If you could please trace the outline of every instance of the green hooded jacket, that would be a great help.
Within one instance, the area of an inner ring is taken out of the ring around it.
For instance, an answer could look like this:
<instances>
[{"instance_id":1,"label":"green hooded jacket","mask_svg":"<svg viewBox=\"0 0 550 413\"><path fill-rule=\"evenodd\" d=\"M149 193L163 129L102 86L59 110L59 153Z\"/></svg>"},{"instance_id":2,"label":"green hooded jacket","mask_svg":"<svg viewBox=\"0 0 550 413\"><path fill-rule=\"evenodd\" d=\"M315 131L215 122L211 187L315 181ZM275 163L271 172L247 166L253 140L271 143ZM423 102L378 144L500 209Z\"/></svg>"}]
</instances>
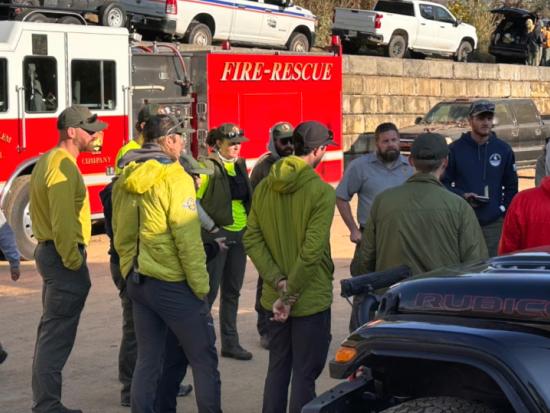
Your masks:
<instances>
[{"instance_id":1,"label":"green hooded jacket","mask_svg":"<svg viewBox=\"0 0 550 413\"><path fill-rule=\"evenodd\" d=\"M280 297L277 287L279 280L286 279L288 284L288 295L295 295L299 298L292 307L290 315L296 317L312 315L328 309L332 302L332 284L334 268L330 253L330 229L333 218L336 198L334 189L322 180L304 160L293 155L282 159L273 165L267 178L261 181L254 191L251 210L249 216L248 227L243 239L246 250L264 281L261 299L261 306L271 311L273 303Z\"/></svg>"},{"instance_id":2,"label":"green hooded jacket","mask_svg":"<svg viewBox=\"0 0 550 413\"><path fill-rule=\"evenodd\" d=\"M177 282L186 281L197 297L203 298L209 291L209 279L205 264L206 260L200 232L200 223L196 209L195 190L192 179L178 162L168 162L164 159L150 159L140 163L133 161L125 166L120 177L113 186L113 220L114 246L120 257L121 274L126 277L132 269L139 249L137 264L138 269L141 274L169 282ZM141 151L133 151L137 157Z\"/></svg>"},{"instance_id":3,"label":"green hooded jacket","mask_svg":"<svg viewBox=\"0 0 550 413\"><path fill-rule=\"evenodd\" d=\"M417 274L456 264L475 262L487 258L488 254L482 232L472 207L463 199L445 188L434 175L418 173L407 180L405 184L386 190L376 197L368 218L359 249L351 265L352 276L377 271L383 271L403 264L409 266L414 274Z\"/></svg>"}]
</instances>

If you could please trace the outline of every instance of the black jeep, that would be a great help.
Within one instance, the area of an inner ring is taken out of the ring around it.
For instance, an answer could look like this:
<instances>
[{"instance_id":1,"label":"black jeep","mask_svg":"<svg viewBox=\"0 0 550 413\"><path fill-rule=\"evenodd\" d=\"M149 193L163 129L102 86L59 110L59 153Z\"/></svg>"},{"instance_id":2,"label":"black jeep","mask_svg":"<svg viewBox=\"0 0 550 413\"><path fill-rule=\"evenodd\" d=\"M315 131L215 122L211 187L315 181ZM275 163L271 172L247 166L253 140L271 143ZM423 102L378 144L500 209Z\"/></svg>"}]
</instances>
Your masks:
<instances>
[{"instance_id":1,"label":"black jeep","mask_svg":"<svg viewBox=\"0 0 550 413\"><path fill-rule=\"evenodd\" d=\"M488 262L470 266L465 269L447 269L417 276L393 286L381 298L376 319L365 324L354 332L343 342L330 366L331 377L347 380L307 404L301 412L424 413L550 412L550 254L548 250L492 258ZM368 289L375 288L368 283L370 274L365 276Z\"/></svg>"}]
</instances>

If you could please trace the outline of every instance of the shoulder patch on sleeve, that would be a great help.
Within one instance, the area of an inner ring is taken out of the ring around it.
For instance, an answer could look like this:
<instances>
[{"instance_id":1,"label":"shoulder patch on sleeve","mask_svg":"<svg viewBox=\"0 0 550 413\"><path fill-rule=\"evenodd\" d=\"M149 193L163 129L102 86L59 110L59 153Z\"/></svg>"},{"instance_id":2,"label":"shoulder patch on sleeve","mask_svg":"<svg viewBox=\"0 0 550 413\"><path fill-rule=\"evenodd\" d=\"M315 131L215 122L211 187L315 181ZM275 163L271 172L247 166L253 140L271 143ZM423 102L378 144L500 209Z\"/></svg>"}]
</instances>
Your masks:
<instances>
[{"instance_id":1,"label":"shoulder patch on sleeve","mask_svg":"<svg viewBox=\"0 0 550 413\"><path fill-rule=\"evenodd\" d=\"M185 209L192 211L196 211L196 200L191 197L189 197L183 202L182 207Z\"/></svg>"}]
</instances>

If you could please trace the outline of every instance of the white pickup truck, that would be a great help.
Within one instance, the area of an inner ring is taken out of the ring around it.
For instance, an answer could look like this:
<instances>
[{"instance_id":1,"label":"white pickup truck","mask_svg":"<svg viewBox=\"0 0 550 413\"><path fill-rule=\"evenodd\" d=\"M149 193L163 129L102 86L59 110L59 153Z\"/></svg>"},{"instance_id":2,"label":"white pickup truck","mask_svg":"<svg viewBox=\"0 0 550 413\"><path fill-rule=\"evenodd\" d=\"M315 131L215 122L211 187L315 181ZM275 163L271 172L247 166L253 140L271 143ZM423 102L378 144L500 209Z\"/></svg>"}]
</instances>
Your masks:
<instances>
[{"instance_id":1,"label":"white pickup truck","mask_svg":"<svg viewBox=\"0 0 550 413\"><path fill-rule=\"evenodd\" d=\"M182 39L188 43L205 46L211 44L213 40L221 41L229 40L235 43L275 47L283 47L295 52L308 52L315 40L315 29L317 18L308 10L293 4L293 0L119 0L125 9L143 17L134 24L139 30L146 32L160 32Z\"/></svg>"},{"instance_id":2,"label":"white pickup truck","mask_svg":"<svg viewBox=\"0 0 550 413\"><path fill-rule=\"evenodd\" d=\"M373 10L365 10L341 8L335 8L332 33L341 37L344 51L351 53L355 52L362 46L384 48L388 57L402 58L410 55L414 57L422 57L426 55L438 55L454 57L457 61L466 61L468 56L477 46L478 41L475 27L464 23L454 17L450 11L440 4L417 0L379 0Z\"/></svg>"}]
</instances>

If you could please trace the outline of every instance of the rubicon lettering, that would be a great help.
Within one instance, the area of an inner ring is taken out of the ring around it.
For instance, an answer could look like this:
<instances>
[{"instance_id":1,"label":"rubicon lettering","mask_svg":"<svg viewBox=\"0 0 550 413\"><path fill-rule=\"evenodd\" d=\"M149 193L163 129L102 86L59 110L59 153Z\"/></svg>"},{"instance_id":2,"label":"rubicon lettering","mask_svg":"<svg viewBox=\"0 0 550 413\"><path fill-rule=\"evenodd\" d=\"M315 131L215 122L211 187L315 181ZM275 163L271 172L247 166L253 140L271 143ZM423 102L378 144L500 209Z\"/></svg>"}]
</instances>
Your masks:
<instances>
[{"instance_id":1,"label":"rubicon lettering","mask_svg":"<svg viewBox=\"0 0 550 413\"><path fill-rule=\"evenodd\" d=\"M225 62L221 79L221 81L261 81L265 80L272 81L311 81L328 81L332 80L333 63L293 62L275 62L271 63L263 62Z\"/></svg>"},{"instance_id":2,"label":"rubicon lettering","mask_svg":"<svg viewBox=\"0 0 550 413\"><path fill-rule=\"evenodd\" d=\"M415 296L414 305L414 310L453 312L463 312L500 314L510 316L517 316L531 318L550 318L550 301L542 299L528 298L507 298L491 296L460 295L452 294L424 293L420 293Z\"/></svg>"}]
</instances>

